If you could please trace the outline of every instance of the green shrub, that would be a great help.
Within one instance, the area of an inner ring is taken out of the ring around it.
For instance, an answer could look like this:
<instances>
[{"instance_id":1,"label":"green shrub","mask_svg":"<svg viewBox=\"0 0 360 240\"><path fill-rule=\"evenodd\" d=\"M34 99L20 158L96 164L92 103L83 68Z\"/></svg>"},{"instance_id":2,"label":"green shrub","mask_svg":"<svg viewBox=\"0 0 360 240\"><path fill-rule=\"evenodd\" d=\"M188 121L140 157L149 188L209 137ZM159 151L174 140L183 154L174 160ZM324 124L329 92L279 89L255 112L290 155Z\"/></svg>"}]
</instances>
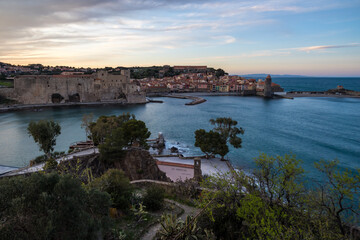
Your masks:
<instances>
[{"instance_id":1,"label":"green shrub","mask_svg":"<svg viewBox=\"0 0 360 240\"><path fill-rule=\"evenodd\" d=\"M47 170L56 169L58 165L58 162L53 158L51 158L47 160L43 168L45 170Z\"/></svg>"},{"instance_id":2,"label":"green shrub","mask_svg":"<svg viewBox=\"0 0 360 240\"><path fill-rule=\"evenodd\" d=\"M131 206L131 200L133 189L132 185L131 185L129 180L126 176L123 171L116 169L110 169L99 178L95 179L90 186L106 192L110 194L113 205L113 207L123 210L129 210Z\"/></svg>"},{"instance_id":3,"label":"green shrub","mask_svg":"<svg viewBox=\"0 0 360 240\"><path fill-rule=\"evenodd\" d=\"M31 166L41 163L46 162L47 157L46 155L43 155L39 156L32 160L30 160L30 166Z\"/></svg>"},{"instance_id":4,"label":"green shrub","mask_svg":"<svg viewBox=\"0 0 360 240\"><path fill-rule=\"evenodd\" d=\"M164 201L164 190L161 188L156 186L152 186L147 189L143 200L143 204L150 210L159 210L162 208Z\"/></svg>"},{"instance_id":5,"label":"green shrub","mask_svg":"<svg viewBox=\"0 0 360 240\"><path fill-rule=\"evenodd\" d=\"M97 239L110 230L109 218L110 196L106 193L101 192L95 189L85 190L79 181L68 176L60 176L54 173L50 174L35 174L28 177L21 176L10 178L0 179L0 239Z\"/></svg>"}]
</instances>

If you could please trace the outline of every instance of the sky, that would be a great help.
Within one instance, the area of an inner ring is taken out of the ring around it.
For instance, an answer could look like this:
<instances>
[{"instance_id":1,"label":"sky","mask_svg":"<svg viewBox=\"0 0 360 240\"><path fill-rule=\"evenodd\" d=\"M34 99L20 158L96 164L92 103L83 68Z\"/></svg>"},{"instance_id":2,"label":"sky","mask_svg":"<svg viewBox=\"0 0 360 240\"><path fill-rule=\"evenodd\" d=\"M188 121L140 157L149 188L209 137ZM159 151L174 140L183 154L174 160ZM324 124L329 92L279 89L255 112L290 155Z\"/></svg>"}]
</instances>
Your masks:
<instances>
[{"instance_id":1,"label":"sky","mask_svg":"<svg viewBox=\"0 0 360 240\"><path fill-rule=\"evenodd\" d=\"M269 73L274 74L294 74L314 76L360 76L360 0L254 0L249 1L235 0L60 0L0 0L0 62L16 64L40 63L44 65L62 65L80 67L179 65L205 65L216 68L222 68L231 74Z\"/></svg>"}]
</instances>

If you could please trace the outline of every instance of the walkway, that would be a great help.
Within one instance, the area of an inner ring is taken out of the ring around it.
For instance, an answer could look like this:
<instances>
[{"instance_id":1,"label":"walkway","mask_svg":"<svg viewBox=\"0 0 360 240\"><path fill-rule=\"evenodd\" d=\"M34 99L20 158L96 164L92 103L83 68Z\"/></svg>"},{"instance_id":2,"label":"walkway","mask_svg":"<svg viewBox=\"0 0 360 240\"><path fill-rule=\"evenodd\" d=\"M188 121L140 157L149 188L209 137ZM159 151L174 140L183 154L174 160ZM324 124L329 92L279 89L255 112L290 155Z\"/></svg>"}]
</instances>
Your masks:
<instances>
[{"instance_id":1,"label":"walkway","mask_svg":"<svg viewBox=\"0 0 360 240\"><path fill-rule=\"evenodd\" d=\"M27 167L15 170L15 171L8 172L2 175L0 175L0 177L5 177L9 176L22 175L24 174L37 172L43 170L45 163L39 163L41 164L37 164L31 167ZM86 150L85 150L69 154L69 155L62 157L56 159L57 162L60 163L60 161L64 161L71 160L76 157L80 157L94 154L95 153L99 153L98 148L91 148Z\"/></svg>"},{"instance_id":2,"label":"walkway","mask_svg":"<svg viewBox=\"0 0 360 240\"><path fill-rule=\"evenodd\" d=\"M195 216L198 212L199 214L200 209L198 209L182 204L179 203L175 201L167 199L164 200L175 205L185 210L184 211L184 212L181 216L180 214L180 218L184 221L186 220L187 216ZM159 223L150 228L146 234L140 239L145 240L153 240L156 234L160 229L161 228L161 224Z\"/></svg>"}]
</instances>

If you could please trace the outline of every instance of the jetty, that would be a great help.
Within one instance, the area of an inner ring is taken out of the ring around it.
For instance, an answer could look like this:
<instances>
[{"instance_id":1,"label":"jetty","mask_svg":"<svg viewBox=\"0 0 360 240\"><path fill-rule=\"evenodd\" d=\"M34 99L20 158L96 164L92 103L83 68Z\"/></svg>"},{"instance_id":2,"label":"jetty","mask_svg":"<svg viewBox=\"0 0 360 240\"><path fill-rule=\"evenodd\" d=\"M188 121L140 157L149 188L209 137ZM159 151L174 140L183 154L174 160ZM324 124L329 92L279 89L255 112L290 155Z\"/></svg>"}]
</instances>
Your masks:
<instances>
[{"instance_id":1,"label":"jetty","mask_svg":"<svg viewBox=\"0 0 360 240\"><path fill-rule=\"evenodd\" d=\"M179 95L163 95L162 97L176 98L181 99L188 99L192 100L191 102L187 103L184 104L186 105L195 105L200 104L207 101L206 100L206 99L196 96Z\"/></svg>"}]
</instances>

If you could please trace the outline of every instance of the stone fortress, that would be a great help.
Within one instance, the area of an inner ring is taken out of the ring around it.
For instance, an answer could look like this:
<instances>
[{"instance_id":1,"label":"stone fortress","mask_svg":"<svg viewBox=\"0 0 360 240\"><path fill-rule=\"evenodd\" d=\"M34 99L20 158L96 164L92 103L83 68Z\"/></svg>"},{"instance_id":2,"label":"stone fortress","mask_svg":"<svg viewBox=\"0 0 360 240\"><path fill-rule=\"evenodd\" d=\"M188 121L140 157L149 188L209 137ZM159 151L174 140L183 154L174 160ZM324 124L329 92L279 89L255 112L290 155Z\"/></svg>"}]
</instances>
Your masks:
<instances>
[{"instance_id":1,"label":"stone fortress","mask_svg":"<svg viewBox=\"0 0 360 240\"><path fill-rule=\"evenodd\" d=\"M95 73L87 75L31 75L17 76L14 80L14 88L3 91L0 90L0 94L21 104L43 104L66 103L88 103L93 102L143 103L147 102L145 93L141 91L139 86L135 83L130 82L130 70L122 70L120 74L111 74L106 71L99 71Z\"/></svg>"}]
</instances>

